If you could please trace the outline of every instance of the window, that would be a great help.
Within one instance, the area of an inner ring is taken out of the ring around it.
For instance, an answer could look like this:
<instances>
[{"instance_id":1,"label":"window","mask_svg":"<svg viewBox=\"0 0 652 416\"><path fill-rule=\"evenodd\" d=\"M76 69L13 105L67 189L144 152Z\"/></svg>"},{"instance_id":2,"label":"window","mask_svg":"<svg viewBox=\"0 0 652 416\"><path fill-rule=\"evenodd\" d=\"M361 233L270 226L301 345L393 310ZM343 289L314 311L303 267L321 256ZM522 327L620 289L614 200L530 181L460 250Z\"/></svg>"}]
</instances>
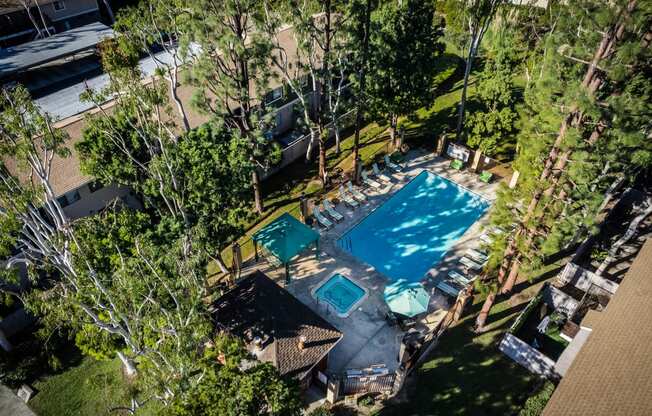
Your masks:
<instances>
[{"instance_id":1,"label":"window","mask_svg":"<svg viewBox=\"0 0 652 416\"><path fill-rule=\"evenodd\" d=\"M57 200L60 206L64 208L69 205L67 199L65 195L58 197Z\"/></svg>"},{"instance_id":2,"label":"window","mask_svg":"<svg viewBox=\"0 0 652 416\"><path fill-rule=\"evenodd\" d=\"M53 3L53 8L54 6L55 11L62 11L66 9L65 2L62 0L58 0Z\"/></svg>"},{"instance_id":3,"label":"window","mask_svg":"<svg viewBox=\"0 0 652 416\"><path fill-rule=\"evenodd\" d=\"M278 87L271 91L265 95L265 104L269 105L270 104L276 101L281 99L283 95L283 89L282 87Z\"/></svg>"},{"instance_id":4,"label":"window","mask_svg":"<svg viewBox=\"0 0 652 416\"><path fill-rule=\"evenodd\" d=\"M80 196L79 192L76 190L64 194L68 202L68 204L73 204L73 203L78 201L81 199Z\"/></svg>"}]
</instances>

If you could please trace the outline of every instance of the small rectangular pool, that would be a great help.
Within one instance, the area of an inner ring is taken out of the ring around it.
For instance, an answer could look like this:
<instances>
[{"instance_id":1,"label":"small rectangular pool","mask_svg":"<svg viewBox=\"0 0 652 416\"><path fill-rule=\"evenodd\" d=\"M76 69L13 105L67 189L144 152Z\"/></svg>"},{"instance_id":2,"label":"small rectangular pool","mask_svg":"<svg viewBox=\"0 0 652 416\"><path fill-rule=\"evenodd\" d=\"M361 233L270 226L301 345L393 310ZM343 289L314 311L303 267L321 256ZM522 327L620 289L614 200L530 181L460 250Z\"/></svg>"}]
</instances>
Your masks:
<instances>
[{"instance_id":1,"label":"small rectangular pool","mask_svg":"<svg viewBox=\"0 0 652 416\"><path fill-rule=\"evenodd\" d=\"M364 299L367 295L367 291L347 277L337 273L323 282L312 291L313 296L319 301L325 302L331 306L340 317L347 317Z\"/></svg>"},{"instance_id":2,"label":"small rectangular pool","mask_svg":"<svg viewBox=\"0 0 652 416\"><path fill-rule=\"evenodd\" d=\"M447 179L424 170L394 195L336 241L340 247L387 276L393 281L400 279L411 281L419 281L431 267L442 259L445 254L466 231L474 223L485 213L489 206L487 200Z\"/></svg>"}]
</instances>

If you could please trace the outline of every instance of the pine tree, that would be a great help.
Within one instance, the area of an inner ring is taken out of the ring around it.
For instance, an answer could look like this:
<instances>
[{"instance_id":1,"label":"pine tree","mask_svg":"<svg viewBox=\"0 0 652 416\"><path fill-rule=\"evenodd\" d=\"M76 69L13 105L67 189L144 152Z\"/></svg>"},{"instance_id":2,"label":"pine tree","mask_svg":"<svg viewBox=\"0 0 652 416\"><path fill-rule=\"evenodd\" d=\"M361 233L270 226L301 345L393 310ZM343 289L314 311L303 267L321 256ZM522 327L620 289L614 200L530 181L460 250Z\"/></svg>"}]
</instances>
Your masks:
<instances>
[{"instance_id":1,"label":"pine tree","mask_svg":"<svg viewBox=\"0 0 652 416\"><path fill-rule=\"evenodd\" d=\"M532 118L519 138L519 155L514 167L521 170L523 180L515 190L503 193L505 200L496 207L504 212L494 215L495 222L507 219L507 209L517 221L506 221L502 225L514 228L514 232L506 235L495 245L505 250L495 251L497 267L496 284L504 294L510 292L520 272L529 273L540 265L546 253L564 245L581 222L590 223L604 191L606 154L598 152L613 141L628 140L643 144L649 122L640 117L632 124L631 117L619 118L616 103L629 79L646 77L643 68L648 62L647 34L640 29L648 26L649 5L633 1L616 3L609 9L592 1L586 1L579 7L564 7L554 32L547 36L542 47L545 52L540 59L540 77L526 94ZM477 329L481 330L497 294L495 288L488 297L476 322ZM636 105L641 105L648 96L640 90L629 96ZM583 36L577 37L578 22L589 26L580 31ZM615 174L612 167L607 166L609 175Z\"/></svg>"}]
</instances>

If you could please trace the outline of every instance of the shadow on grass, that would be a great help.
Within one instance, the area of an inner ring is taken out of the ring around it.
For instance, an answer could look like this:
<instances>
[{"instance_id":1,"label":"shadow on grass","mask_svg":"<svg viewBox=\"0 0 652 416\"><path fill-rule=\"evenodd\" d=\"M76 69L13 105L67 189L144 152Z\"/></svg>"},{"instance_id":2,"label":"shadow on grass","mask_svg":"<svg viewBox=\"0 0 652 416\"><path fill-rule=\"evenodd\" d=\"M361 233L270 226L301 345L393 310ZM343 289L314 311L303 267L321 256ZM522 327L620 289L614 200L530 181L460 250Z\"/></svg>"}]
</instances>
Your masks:
<instances>
[{"instance_id":1,"label":"shadow on grass","mask_svg":"<svg viewBox=\"0 0 652 416\"><path fill-rule=\"evenodd\" d=\"M496 310L491 314L490 319L493 323L483 334L475 334L472 330L474 314L481 306L481 300L477 300L465 319L445 333L430 359L419 369L408 378L404 394L410 399L408 400L390 403L378 414L383 416L398 415L402 416L415 415L502 415L513 414L518 411L532 390L538 379L502 354L497 347L502 336L515 316L522 310L525 304L510 307L508 301L495 306Z\"/></svg>"}]
</instances>

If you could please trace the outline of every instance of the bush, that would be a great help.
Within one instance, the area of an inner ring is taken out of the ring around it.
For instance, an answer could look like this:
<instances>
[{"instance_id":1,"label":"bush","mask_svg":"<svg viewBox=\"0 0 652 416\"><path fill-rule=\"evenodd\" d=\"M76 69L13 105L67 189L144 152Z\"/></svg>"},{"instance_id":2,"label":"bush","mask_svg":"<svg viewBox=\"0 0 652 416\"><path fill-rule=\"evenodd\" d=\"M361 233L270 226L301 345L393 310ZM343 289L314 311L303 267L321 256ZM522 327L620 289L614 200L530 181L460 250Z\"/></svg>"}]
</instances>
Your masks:
<instances>
[{"instance_id":1,"label":"bush","mask_svg":"<svg viewBox=\"0 0 652 416\"><path fill-rule=\"evenodd\" d=\"M543 411L553 392L554 392L555 386L551 381L546 381L535 394L528 398L518 416L539 416Z\"/></svg>"},{"instance_id":2,"label":"bush","mask_svg":"<svg viewBox=\"0 0 652 416\"><path fill-rule=\"evenodd\" d=\"M329 408L325 407L321 407L317 408L310 412L308 416L333 416L333 414Z\"/></svg>"}]
</instances>

